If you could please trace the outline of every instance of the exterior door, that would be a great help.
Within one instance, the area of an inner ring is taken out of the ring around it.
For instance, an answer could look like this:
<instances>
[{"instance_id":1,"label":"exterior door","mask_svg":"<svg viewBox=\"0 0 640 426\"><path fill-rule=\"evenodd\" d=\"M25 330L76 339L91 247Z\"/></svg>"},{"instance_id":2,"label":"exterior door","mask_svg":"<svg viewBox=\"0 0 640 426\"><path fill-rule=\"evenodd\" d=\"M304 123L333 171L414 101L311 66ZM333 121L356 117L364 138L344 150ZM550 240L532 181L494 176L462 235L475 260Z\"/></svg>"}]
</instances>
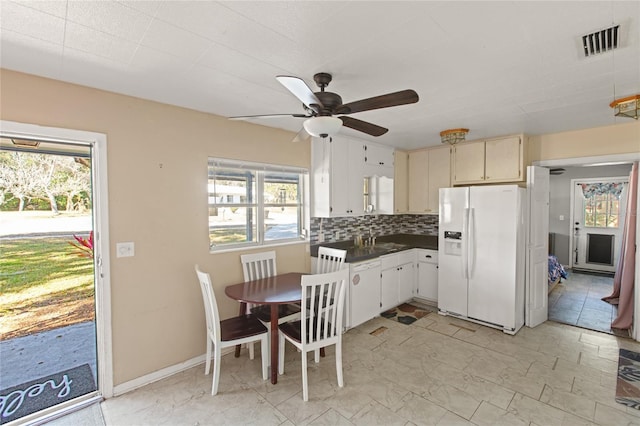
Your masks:
<instances>
[{"instance_id":1,"label":"exterior door","mask_svg":"<svg viewBox=\"0 0 640 426\"><path fill-rule=\"evenodd\" d=\"M527 243L526 282L525 289L525 326L534 327L546 321L548 317L548 248L550 181L548 168L532 166L527 168L527 189L529 204Z\"/></svg>"},{"instance_id":2,"label":"exterior door","mask_svg":"<svg viewBox=\"0 0 640 426\"><path fill-rule=\"evenodd\" d=\"M14 140L36 141L43 150L50 154L57 150L76 158L72 151L85 148L90 155L79 161L91 164L91 207L92 213L90 229L94 230L93 253L93 281L95 288L95 316L93 345L94 349L93 355L97 360L97 371L92 372L97 375L97 390L64 402L47 409L27 415L21 419L27 422L45 422L64 413L78 408L80 402L87 403L101 400L102 396L111 397L113 393L110 316L110 300L108 212L107 186L106 135L98 133L6 121L0 121L0 135L3 147L15 148Z\"/></svg>"},{"instance_id":3,"label":"exterior door","mask_svg":"<svg viewBox=\"0 0 640 426\"><path fill-rule=\"evenodd\" d=\"M614 273L620 251L626 205L628 181L627 177L614 178L572 179L573 204L572 233L572 248L570 266L575 270L582 270Z\"/></svg>"}]
</instances>

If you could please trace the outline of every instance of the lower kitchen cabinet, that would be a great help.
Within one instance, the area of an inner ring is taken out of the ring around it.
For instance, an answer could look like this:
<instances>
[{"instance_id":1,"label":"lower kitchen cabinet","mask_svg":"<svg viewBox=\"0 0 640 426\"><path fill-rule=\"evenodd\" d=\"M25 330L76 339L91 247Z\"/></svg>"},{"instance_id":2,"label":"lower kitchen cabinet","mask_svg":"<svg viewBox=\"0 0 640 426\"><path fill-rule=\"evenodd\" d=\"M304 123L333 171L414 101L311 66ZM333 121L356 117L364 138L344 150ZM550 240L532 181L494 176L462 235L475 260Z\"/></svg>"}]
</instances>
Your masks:
<instances>
[{"instance_id":1,"label":"lower kitchen cabinet","mask_svg":"<svg viewBox=\"0 0 640 426\"><path fill-rule=\"evenodd\" d=\"M416 297L432 302L437 302L438 298L438 253L436 250L416 249L417 253L417 266L418 270L417 275L417 292Z\"/></svg>"},{"instance_id":2,"label":"lower kitchen cabinet","mask_svg":"<svg viewBox=\"0 0 640 426\"><path fill-rule=\"evenodd\" d=\"M416 297L431 302L437 302L437 291L438 287L437 276L437 250L411 249L356 263L345 264L350 270L350 280L346 296L344 327L347 329L355 327L377 316L381 313L395 307Z\"/></svg>"},{"instance_id":3,"label":"lower kitchen cabinet","mask_svg":"<svg viewBox=\"0 0 640 426\"><path fill-rule=\"evenodd\" d=\"M381 257L381 313L411 299L414 295L415 291L415 275L414 271L415 259L415 250L409 250L403 252L387 255Z\"/></svg>"}]
</instances>

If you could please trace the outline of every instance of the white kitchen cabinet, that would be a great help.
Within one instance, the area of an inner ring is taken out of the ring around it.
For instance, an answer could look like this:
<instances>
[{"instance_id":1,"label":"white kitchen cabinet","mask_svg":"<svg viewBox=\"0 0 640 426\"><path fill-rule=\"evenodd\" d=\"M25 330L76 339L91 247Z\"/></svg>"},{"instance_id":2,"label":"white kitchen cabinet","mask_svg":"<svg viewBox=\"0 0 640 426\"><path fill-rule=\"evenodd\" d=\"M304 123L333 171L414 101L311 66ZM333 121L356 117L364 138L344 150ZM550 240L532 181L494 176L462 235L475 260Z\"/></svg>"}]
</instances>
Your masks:
<instances>
[{"instance_id":1,"label":"white kitchen cabinet","mask_svg":"<svg viewBox=\"0 0 640 426\"><path fill-rule=\"evenodd\" d=\"M415 284L416 280L415 275L415 261L412 261L399 265L398 270L398 300L399 304L409 301L415 296L416 291ZM411 250L412 254L413 250Z\"/></svg>"},{"instance_id":2,"label":"white kitchen cabinet","mask_svg":"<svg viewBox=\"0 0 640 426\"><path fill-rule=\"evenodd\" d=\"M380 289L381 299L381 313L411 299L414 295L415 281L414 267L415 261L415 250L408 250L403 252L381 256L381 285Z\"/></svg>"},{"instance_id":3,"label":"white kitchen cabinet","mask_svg":"<svg viewBox=\"0 0 640 426\"><path fill-rule=\"evenodd\" d=\"M489 183L518 182L524 180L525 159L524 159L526 139L521 135L468 142L454 146L452 155L453 179L454 185Z\"/></svg>"},{"instance_id":4,"label":"white kitchen cabinet","mask_svg":"<svg viewBox=\"0 0 640 426\"><path fill-rule=\"evenodd\" d=\"M409 153L408 165L409 173L409 193L408 197L409 201L409 212L414 213L429 213L434 214L438 213L439 203L439 188L451 187L450 174L450 149L447 145L442 147L413 151Z\"/></svg>"},{"instance_id":5,"label":"white kitchen cabinet","mask_svg":"<svg viewBox=\"0 0 640 426\"><path fill-rule=\"evenodd\" d=\"M438 253L436 250L416 249L417 255L417 290L416 297L431 302L437 302L438 296Z\"/></svg>"},{"instance_id":6,"label":"white kitchen cabinet","mask_svg":"<svg viewBox=\"0 0 640 426\"><path fill-rule=\"evenodd\" d=\"M330 138L313 138L312 143L312 216L319 217L359 216L364 214L363 190L364 174L364 166L362 153L363 149L362 142L344 137L334 137Z\"/></svg>"},{"instance_id":7,"label":"white kitchen cabinet","mask_svg":"<svg viewBox=\"0 0 640 426\"><path fill-rule=\"evenodd\" d=\"M438 213L439 207L439 192L440 188L447 188L451 186L450 152L451 150L449 146L443 146L429 150L428 171L428 200L427 209L429 213Z\"/></svg>"},{"instance_id":8,"label":"white kitchen cabinet","mask_svg":"<svg viewBox=\"0 0 640 426\"><path fill-rule=\"evenodd\" d=\"M428 209L428 179L429 151L425 149L423 150L409 152L408 166L409 192L408 198L409 212L416 213L426 213Z\"/></svg>"},{"instance_id":9,"label":"white kitchen cabinet","mask_svg":"<svg viewBox=\"0 0 640 426\"><path fill-rule=\"evenodd\" d=\"M394 149L390 147L382 145L370 143L363 143L363 161L366 176L384 176L392 178L394 177Z\"/></svg>"},{"instance_id":10,"label":"white kitchen cabinet","mask_svg":"<svg viewBox=\"0 0 640 426\"><path fill-rule=\"evenodd\" d=\"M409 202L408 193L409 189L408 162L408 153L404 151L395 151L394 156L394 213L399 214L407 213L409 210Z\"/></svg>"}]
</instances>

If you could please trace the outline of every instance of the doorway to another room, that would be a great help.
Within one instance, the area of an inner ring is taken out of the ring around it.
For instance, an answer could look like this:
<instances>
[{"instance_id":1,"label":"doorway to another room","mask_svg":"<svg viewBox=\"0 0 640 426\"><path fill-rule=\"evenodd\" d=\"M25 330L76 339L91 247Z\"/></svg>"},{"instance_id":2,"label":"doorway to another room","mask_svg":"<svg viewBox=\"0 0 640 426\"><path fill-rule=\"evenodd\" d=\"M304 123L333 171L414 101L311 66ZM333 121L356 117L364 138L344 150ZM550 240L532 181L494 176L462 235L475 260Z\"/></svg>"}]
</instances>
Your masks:
<instances>
[{"instance_id":1,"label":"doorway to another room","mask_svg":"<svg viewBox=\"0 0 640 426\"><path fill-rule=\"evenodd\" d=\"M631 168L631 162L616 165L563 167L550 176L550 228L549 249L551 270L551 259L555 258L565 274L549 284L548 318L553 321L625 337L630 337L626 330L611 329L611 324L618 314L616 305L601 300L613 293L613 278L620 252L627 196L628 178Z\"/></svg>"}]
</instances>

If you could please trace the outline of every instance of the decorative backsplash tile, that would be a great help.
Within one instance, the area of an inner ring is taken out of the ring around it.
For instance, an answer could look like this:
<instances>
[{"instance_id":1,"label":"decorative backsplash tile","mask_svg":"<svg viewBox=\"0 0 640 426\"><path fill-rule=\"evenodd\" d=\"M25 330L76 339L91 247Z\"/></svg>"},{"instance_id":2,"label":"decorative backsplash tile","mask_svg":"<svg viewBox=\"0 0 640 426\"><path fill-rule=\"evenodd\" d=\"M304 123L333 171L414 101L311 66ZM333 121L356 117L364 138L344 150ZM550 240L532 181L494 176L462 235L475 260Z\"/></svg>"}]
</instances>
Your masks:
<instances>
[{"instance_id":1,"label":"decorative backsplash tile","mask_svg":"<svg viewBox=\"0 0 640 426\"><path fill-rule=\"evenodd\" d=\"M403 233L401 234L438 235L438 215L418 215L405 214L401 215L373 215L354 217L324 218L311 218L310 244L319 244L318 236L321 231L325 242L334 242L352 240L354 236L359 234L366 238L370 232L374 236L380 236Z\"/></svg>"}]
</instances>

